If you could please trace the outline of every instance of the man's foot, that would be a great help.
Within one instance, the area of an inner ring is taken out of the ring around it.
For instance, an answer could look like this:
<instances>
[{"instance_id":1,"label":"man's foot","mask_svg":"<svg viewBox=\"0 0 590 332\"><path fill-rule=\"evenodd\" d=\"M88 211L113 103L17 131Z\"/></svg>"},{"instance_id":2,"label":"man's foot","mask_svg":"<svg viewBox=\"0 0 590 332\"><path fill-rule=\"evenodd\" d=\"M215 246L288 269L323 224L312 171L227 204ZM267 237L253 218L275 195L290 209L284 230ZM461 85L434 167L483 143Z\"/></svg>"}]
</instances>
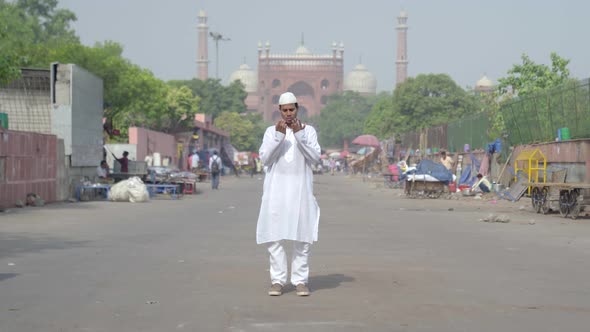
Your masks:
<instances>
[{"instance_id":1,"label":"man's foot","mask_svg":"<svg viewBox=\"0 0 590 332\"><path fill-rule=\"evenodd\" d=\"M310 292L309 288L304 284L298 284L296 287L296 294L299 296L309 296Z\"/></svg>"},{"instance_id":2,"label":"man's foot","mask_svg":"<svg viewBox=\"0 0 590 332\"><path fill-rule=\"evenodd\" d=\"M281 284L275 283L274 285L273 283L268 292L268 295L273 296L278 296L282 295L283 286Z\"/></svg>"}]
</instances>

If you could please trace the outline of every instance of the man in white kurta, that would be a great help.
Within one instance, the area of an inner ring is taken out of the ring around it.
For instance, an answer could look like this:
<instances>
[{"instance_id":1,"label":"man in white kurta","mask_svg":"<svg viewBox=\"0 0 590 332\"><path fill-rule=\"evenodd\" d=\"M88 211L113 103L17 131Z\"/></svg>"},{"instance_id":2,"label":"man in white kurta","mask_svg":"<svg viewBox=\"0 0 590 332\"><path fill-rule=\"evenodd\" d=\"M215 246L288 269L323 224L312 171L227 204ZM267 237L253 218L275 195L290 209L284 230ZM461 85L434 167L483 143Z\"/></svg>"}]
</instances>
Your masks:
<instances>
[{"instance_id":1,"label":"man in white kurta","mask_svg":"<svg viewBox=\"0 0 590 332\"><path fill-rule=\"evenodd\" d=\"M317 141L317 133L312 126L302 124L297 117L298 106L295 96L289 92L280 96L279 107L282 118L276 125L266 129L259 155L267 170L264 182L262 201L257 226L257 244L267 244L270 256L271 288L268 295L274 296L281 295L283 286L287 283L288 265L284 246L287 239L293 242L293 250L290 281L296 288L297 295L304 296L309 295L308 280L309 273L308 258L311 244L318 239L318 229L320 210L313 193L313 174L311 165L320 162L320 147Z\"/></svg>"}]
</instances>

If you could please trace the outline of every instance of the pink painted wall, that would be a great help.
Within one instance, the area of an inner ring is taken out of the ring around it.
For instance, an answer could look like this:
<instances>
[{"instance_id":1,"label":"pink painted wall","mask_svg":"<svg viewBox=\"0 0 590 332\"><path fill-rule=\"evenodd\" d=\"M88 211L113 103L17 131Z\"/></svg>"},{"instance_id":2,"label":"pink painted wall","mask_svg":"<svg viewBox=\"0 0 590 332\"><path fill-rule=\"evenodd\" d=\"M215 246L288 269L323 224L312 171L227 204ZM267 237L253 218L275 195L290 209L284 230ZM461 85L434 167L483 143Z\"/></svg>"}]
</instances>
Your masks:
<instances>
[{"instance_id":1,"label":"pink painted wall","mask_svg":"<svg viewBox=\"0 0 590 332\"><path fill-rule=\"evenodd\" d=\"M142 128L134 127L130 127L128 132L129 140L129 144L135 144L137 147L137 154L136 161L143 161L147 155L151 155L156 152L161 153L162 158L168 156L172 157L173 164L176 166L177 162L176 141L174 136L167 134Z\"/></svg>"},{"instance_id":2,"label":"pink painted wall","mask_svg":"<svg viewBox=\"0 0 590 332\"><path fill-rule=\"evenodd\" d=\"M17 200L25 202L27 193L34 193L40 196L47 202L55 202L57 195L57 139L56 135L51 135L0 129L0 166L5 166L0 172L0 208L14 207Z\"/></svg>"}]
</instances>

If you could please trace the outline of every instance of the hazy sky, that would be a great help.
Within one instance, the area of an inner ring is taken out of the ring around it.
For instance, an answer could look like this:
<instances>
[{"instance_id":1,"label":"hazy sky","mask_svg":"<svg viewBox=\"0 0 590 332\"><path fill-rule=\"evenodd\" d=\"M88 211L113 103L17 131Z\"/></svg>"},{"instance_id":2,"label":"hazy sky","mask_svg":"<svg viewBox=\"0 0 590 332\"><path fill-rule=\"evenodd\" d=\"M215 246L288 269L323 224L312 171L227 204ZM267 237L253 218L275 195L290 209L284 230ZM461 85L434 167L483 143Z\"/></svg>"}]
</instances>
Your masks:
<instances>
[{"instance_id":1,"label":"hazy sky","mask_svg":"<svg viewBox=\"0 0 590 332\"><path fill-rule=\"evenodd\" d=\"M210 31L219 32L232 39L219 45L219 76L225 82L246 58L247 64L256 69L257 41L271 41L271 53L294 53L304 32L306 47L316 54L330 54L332 41L342 41L345 46L345 75L359 62L359 58L377 78L379 91L391 91L395 83L396 34L397 16L402 8L408 12L408 46L409 76L425 73L447 73L461 86L472 86L485 73L494 81L503 76L512 65L520 61L520 55L525 51L535 62L548 63L550 51L572 60L569 67L574 78L590 78L590 45L588 41L590 0L499 0L491 1L469 0L301 0L295 1L273 0L99 0L60 0L60 5L75 12L78 18L74 26L84 44L91 45L98 41L113 40L123 44L125 56L135 63L152 71L160 79L189 79L196 76L197 16L200 9L205 10L209 17ZM210 76L215 76L215 47L209 40Z\"/></svg>"}]
</instances>

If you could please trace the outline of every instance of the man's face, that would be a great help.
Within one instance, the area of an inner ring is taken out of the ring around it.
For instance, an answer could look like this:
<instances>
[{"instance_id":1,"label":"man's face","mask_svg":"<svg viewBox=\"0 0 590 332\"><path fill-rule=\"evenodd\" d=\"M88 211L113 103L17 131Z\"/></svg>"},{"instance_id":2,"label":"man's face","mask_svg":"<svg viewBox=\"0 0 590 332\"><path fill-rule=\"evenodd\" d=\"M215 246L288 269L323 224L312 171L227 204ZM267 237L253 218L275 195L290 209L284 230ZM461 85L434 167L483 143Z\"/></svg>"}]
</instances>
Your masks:
<instances>
[{"instance_id":1,"label":"man's face","mask_svg":"<svg viewBox=\"0 0 590 332\"><path fill-rule=\"evenodd\" d=\"M287 125L291 125L292 122L296 119L298 110L295 105L296 104L287 104L283 105L280 105L279 108L282 118L287 124Z\"/></svg>"}]
</instances>

